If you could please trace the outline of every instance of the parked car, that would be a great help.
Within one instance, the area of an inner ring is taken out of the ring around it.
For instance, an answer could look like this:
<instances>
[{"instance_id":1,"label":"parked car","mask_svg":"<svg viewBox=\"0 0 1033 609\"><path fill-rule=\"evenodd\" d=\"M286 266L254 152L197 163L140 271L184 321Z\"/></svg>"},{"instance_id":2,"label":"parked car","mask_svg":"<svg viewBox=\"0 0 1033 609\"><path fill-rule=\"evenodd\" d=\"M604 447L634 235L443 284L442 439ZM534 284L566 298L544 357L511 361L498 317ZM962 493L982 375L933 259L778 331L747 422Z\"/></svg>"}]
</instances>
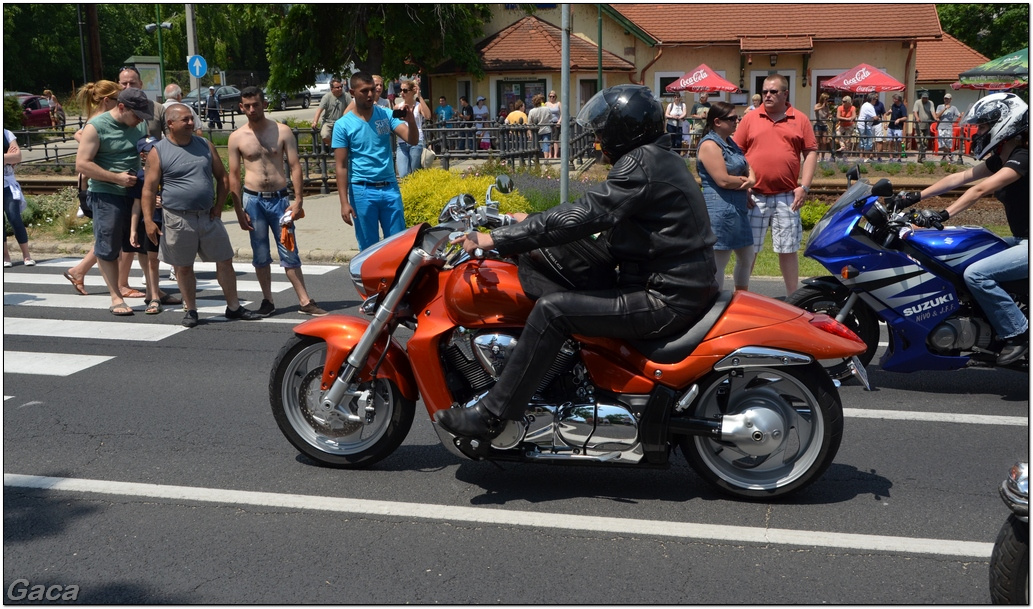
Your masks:
<instances>
[{"instance_id":1,"label":"parked car","mask_svg":"<svg viewBox=\"0 0 1033 609\"><path fill-rule=\"evenodd\" d=\"M300 106L302 108L309 108L312 96L307 89L290 94L266 91L264 95L270 106L278 110L285 110L291 106Z\"/></svg>"},{"instance_id":2,"label":"parked car","mask_svg":"<svg viewBox=\"0 0 1033 609\"><path fill-rule=\"evenodd\" d=\"M308 92L311 98L321 99L324 94L330 91L330 81L333 75L323 72L316 76L315 84L307 89Z\"/></svg>"},{"instance_id":3,"label":"parked car","mask_svg":"<svg viewBox=\"0 0 1033 609\"><path fill-rule=\"evenodd\" d=\"M216 86L216 97L219 102L220 106L223 110L231 110L234 114L239 113L239 105L241 101L240 90L232 86ZM203 120L205 118L204 114L204 110L201 106L205 103L208 95L208 89L205 87L191 91L183 98L182 102L192 107ZM200 104L198 98L199 92L202 94L200 98Z\"/></svg>"},{"instance_id":4,"label":"parked car","mask_svg":"<svg viewBox=\"0 0 1033 609\"><path fill-rule=\"evenodd\" d=\"M23 111L23 124L25 127L42 128L51 128L51 122L50 112L51 108L49 100L44 97L36 95L31 95L24 97L18 95Z\"/></svg>"}]
</instances>

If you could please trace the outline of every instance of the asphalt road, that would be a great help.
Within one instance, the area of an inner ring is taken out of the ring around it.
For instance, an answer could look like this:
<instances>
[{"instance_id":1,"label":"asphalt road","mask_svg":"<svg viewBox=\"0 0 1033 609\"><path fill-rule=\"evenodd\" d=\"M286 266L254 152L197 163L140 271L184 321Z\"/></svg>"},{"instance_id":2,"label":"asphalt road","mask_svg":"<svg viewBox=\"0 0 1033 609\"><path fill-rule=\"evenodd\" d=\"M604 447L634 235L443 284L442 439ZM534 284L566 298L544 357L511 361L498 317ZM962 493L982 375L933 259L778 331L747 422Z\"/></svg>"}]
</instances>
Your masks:
<instances>
[{"instance_id":1,"label":"asphalt road","mask_svg":"<svg viewBox=\"0 0 1033 609\"><path fill-rule=\"evenodd\" d=\"M273 272L278 314L257 322L227 322L213 272L199 266L202 324L187 332L176 311L147 315L114 318L98 283L87 297L75 296L60 274L72 261L58 260L4 270L4 595L7 603L37 586L90 603L262 603L747 604L976 604L989 602L987 571L991 543L1008 514L995 489L1013 461L1029 458L1029 378L1010 372L977 370L901 375L870 368L874 393L849 383L839 389L847 415L842 448L826 475L802 493L774 502L729 501L703 484L677 453L669 470L504 465L459 460L439 445L420 403L411 434L397 452L369 470L349 471L319 467L299 455L280 434L269 410L268 375L274 356L303 317L284 275ZM352 313L358 303L344 267L307 265L308 290L328 311ZM260 295L249 265L237 265L241 297L254 305ZM779 293L778 281L757 280L752 286L763 293Z\"/></svg>"}]
</instances>

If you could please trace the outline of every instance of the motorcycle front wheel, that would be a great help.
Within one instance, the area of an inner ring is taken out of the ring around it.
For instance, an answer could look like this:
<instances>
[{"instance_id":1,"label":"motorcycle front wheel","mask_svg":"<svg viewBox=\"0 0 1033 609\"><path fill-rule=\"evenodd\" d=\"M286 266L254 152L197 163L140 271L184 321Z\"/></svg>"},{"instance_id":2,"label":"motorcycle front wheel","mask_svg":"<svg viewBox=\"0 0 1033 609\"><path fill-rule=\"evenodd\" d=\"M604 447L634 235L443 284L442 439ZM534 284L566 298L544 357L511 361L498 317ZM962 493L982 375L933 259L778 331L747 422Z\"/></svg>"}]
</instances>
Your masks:
<instances>
[{"instance_id":1,"label":"motorcycle front wheel","mask_svg":"<svg viewBox=\"0 0 1033 609\"><path fill-rule=\"evenodd\" d=\"M767 424L756 426L753 436L746 434L737 441L701 436L685 436L680 441L681 448L691 466L700 476L726 494L745 499L766 499L792 493L815 481L832 463L841 442L843 426L842 406L834 384L820 365L816 362L803 366L749 368L712 373L699 384L700 394L691 413L693 417L711 419L739 415L747 411ZM755 439L765 445L762 450L750 444Z\"/></svg>"},{"instance_id":2,"label":"motorcycle front wheel","mask_svg":"<svg viewBox=\"0 0 1033 609\"><path fill-rule=\"evenodd\" d=\"M878 346L880 336L879 319L866 304L858 300L842 323L849 328L867 345L866 351L857 356L866 368L873 359ZM823 313L834 319L838 316L846 300L836 297L824 290L811 286L803 286L786 298L786 303L814 313ZM823 360L822 364L833 379L842 380L849 378L851 374L847 359Z\"/></svg>"},{"instance_id":3,"label":"motorcycle front wheel","mask_svg":"<svg viewBox=\"0 0 1033 609\"><path fill-rule=\"evenodd\" d=\"M994 604L1014 604L1029 605L1029 526L1012 513L1001 528L992 551L989 572L991 599Z\"/></svg>"},{"instance_id":4,"label":"motorcycle front wheel","mask_svg":"<svg viewBox=\"0 0 1033 609\"><path fill-rule=\"evenodd\" d=\"M415 403L402 396L397 386L390 379L381 378L358 386L359 391L372 389L374 409L370 412L354 398L345 406L351 413L363 417L363 422L350 421L335 409L327 413L320 408L321 382L326 353L326 343L320 337L296 336L285 345L277 356L270 377L270 401L274 417L281 431L296 449L317 462L334 467L351 468L368 467L389 455L402 443L411 427L415 411Z\"/></svg>"}]
</instances>

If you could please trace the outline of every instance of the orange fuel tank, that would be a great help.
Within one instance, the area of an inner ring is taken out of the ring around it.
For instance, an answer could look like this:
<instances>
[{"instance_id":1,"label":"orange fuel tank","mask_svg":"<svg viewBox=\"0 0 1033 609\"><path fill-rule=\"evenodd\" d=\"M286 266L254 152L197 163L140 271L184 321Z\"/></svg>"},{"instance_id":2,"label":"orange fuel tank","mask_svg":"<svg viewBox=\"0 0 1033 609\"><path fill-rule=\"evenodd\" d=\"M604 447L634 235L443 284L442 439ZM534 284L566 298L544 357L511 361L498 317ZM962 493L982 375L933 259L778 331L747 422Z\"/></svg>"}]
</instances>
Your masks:
<instances>
[{"instance_id":1,"label":"orange fuel tank","mask_svg":"<svg viewBox=\"0 0 1033 609\"><path fill-rule=\"evenodd\" d=\"M513 263L497 260L472 260L460 265L451 271L444 289L444 298L448 315L455 324L471 328L488 325L503 325L524 324L534 303L524 293L519 282L517 266Z\"/></svg>"}]
</instances>

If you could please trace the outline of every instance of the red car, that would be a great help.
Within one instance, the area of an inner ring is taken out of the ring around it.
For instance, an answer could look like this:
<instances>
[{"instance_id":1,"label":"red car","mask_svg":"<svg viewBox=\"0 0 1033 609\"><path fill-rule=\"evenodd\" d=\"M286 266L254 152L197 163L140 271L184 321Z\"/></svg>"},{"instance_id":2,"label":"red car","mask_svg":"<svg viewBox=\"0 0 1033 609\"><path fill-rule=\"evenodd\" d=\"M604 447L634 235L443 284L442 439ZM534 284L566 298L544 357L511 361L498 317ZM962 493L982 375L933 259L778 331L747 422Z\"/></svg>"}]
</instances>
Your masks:
<instances>
[{"instance_id":1,"label":"red car","mask_svg":"<svg viewBox=\"0 0 1033 609\"><path fill-rule=\"evenodd\" d=\"M27 97L23 97L19 96L23 111L23 125L26 127L51 128L51 120L50 113L51 107L48 99L37 95L32 95Z\"/></svg>"}]
</instances>

